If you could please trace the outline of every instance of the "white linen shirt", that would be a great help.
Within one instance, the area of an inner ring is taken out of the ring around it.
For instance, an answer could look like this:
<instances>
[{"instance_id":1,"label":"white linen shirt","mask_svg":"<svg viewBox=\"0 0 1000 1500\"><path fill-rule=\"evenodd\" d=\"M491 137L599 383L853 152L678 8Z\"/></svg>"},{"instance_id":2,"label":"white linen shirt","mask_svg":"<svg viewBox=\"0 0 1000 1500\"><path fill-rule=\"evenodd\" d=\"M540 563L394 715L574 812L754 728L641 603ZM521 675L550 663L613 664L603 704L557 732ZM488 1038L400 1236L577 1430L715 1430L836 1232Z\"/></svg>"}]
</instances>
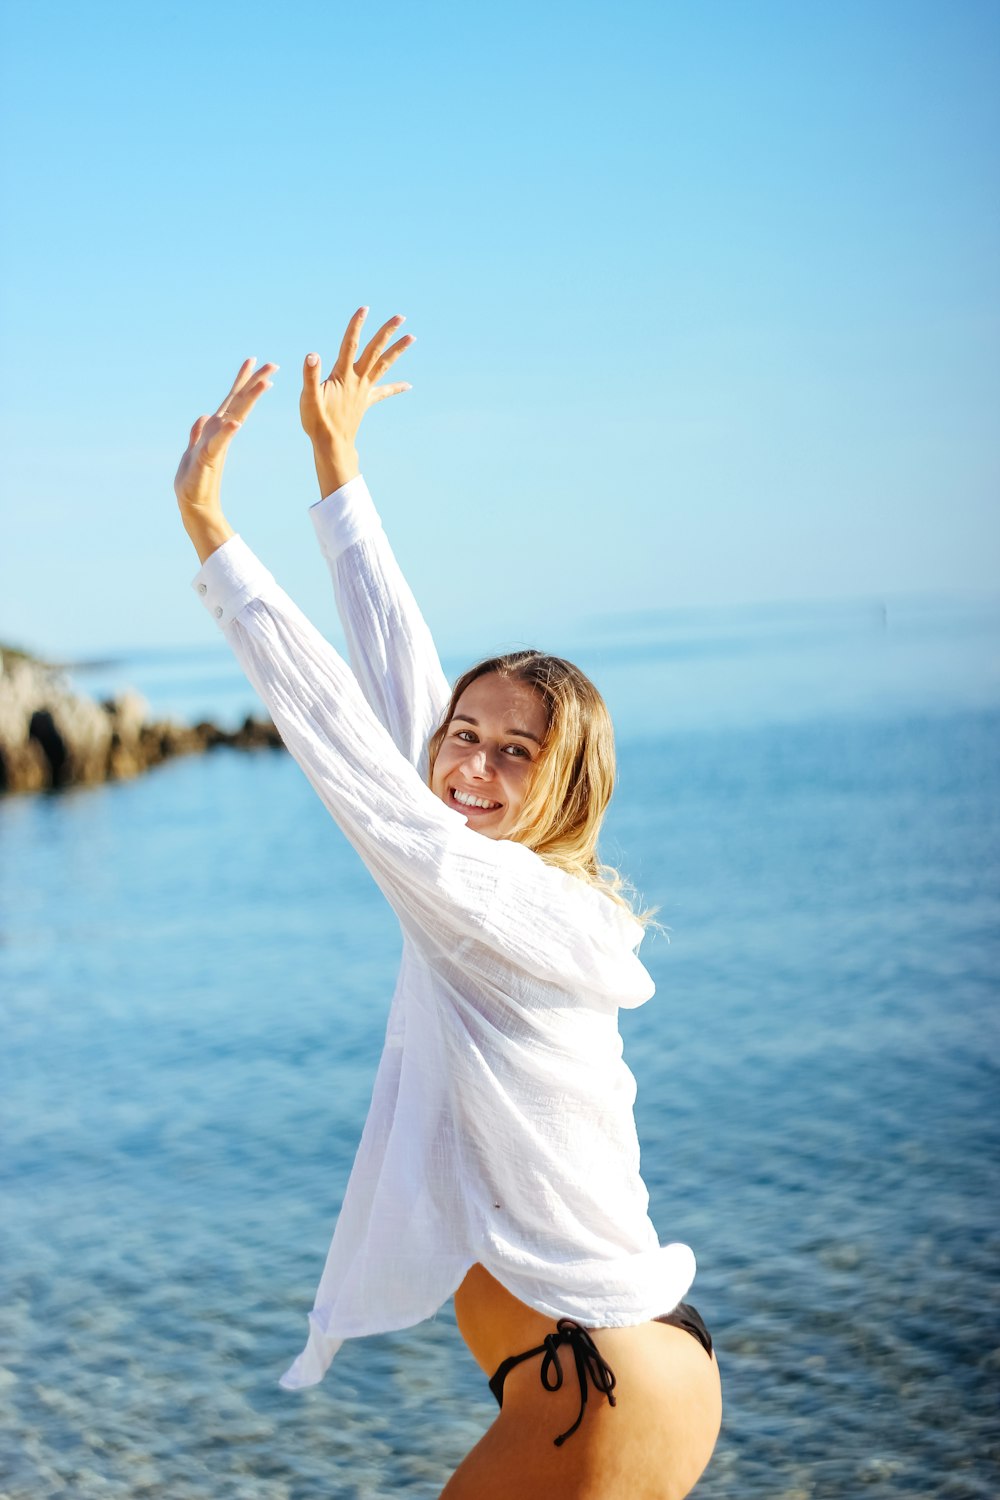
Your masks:
<instances>
[{"instance_id":1,"label":"white linen shirt","mask_svg":"<svg viewBox=\"0 0 1000 1500\"><path fill-rule=\"evenodd\" d=\"M343 1339L407 1327L433 1315L478 1261L518 1299L554 1319L567 1316L589 1327L636 1325L674 1308L694 1279L694 1256L685 1244L660 1245L648 1215L633 1114L636 1082L623 1060L616 1013L647 1001L654 986L636 954L642 927L606 894L549 865L522 844L477 834L425 784L427 742L450 697L429 632L402 577L360 476L311 509L348 640L353 674L237 535L207 559L194 583L296 760L373 875L399 919L403 936L402 961L367 1119L312 1312L308 1344L280 1382L293 1389L319 1382Z\"/></svg>"}]
</instances>

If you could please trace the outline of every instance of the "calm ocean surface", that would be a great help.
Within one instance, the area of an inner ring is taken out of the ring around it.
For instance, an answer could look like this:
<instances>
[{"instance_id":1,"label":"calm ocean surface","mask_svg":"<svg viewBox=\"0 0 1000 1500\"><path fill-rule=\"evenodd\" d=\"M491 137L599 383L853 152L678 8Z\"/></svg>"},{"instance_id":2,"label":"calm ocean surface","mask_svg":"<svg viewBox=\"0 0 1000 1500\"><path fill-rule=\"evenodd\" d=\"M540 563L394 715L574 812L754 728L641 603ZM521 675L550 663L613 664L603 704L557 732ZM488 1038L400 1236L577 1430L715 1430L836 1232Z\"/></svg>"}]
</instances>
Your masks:
<instances>
[{"instance_id":1,"label":"calm ocean surface","mask_svg":"<svg viewBox=\"0 0 1000 1500\"><path fill-rule=\"evenodd\" d=\"M723 1435L698 1497L810 1500L928 1496L991 1500L1000 1492L997 1049L1000 918L1000 606L936 602L897 608L678 613L599 622L581 631L577 657L606 691L619 727L621 782L603 852L627 871L671 932L643 945L658 996L622 1019L654 1223L696 1249L700 1270L692 1295L717 1339L726 1403ZM0 1494L7 1500L167 1497L171 1500L368 1500L400 1494L432 1500L496 1409L446 1310L418 1329L346 1345L319 1389L288 1395L275 1382L304 1339L305 1322L365 1113L398 958L397 930L374 887L285 754L225 752L171 763L134 783L0 803L0 1099L3 1199L0 1299ZM78 680L95 692L132 681L158 711L235 720L253 700L213 635L202 652L144 656Z\"/></svg>"}]
</instances>

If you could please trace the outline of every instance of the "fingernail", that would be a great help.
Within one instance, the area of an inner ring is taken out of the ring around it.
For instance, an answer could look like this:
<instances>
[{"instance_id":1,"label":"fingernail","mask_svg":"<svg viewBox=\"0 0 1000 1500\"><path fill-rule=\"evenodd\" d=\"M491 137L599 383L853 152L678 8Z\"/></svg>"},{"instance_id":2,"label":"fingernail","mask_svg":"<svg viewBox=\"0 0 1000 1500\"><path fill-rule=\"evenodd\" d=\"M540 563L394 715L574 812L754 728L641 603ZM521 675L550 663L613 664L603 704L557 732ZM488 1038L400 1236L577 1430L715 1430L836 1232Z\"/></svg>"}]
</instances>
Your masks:
<instances>
[{"instance_id":1,"label":"fingernail","mask_svg":"<svg viewBox=\"0 0 1000 1500\"><path fill-rule=\"evenodd\" d=\"M366 315L370 309L368 306L363 306L358 309L358 314Z\"/></svg>"},{"instance_id":2,"label":"fingernail","mask_svg":"<svg viewBox=\"0 0 1000 1500\"><path fill-rule=\"evenodd\" d=\"M405 319L405 315L395 315L392 321L397 324L402 323Z\"/></svg>"},{"instance_id":3,"label":"fingernail","mask_svg":"<svg viewBox=\"0 0 1000 1500\"><path fill-rule=\"evenodd\" d=\"M306 359L306 364L309 366L316 366L319 362L319 356L315 353L310 353Z\"/></svg>"}]
</instances>

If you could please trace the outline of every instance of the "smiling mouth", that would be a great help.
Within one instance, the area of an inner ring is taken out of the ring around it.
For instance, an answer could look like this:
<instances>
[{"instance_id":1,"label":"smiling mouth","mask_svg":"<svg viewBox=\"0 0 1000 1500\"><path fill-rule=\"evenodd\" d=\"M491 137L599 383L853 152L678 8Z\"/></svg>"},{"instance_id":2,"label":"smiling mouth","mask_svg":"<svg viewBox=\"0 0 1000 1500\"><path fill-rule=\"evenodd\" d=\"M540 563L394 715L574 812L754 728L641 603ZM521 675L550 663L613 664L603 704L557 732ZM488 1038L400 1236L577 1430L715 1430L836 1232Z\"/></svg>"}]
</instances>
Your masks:
<instances>
[{"instance_id":1,"label":"smiling mouth","mask_svg":"<svg viewBox=\"0 0 1000 1500\"><path fill-rule=\"evenodd\" d=\"M502 804L485 799L451 788L450 795L453 801L466 811L479 812L487 812L499 810Z\"/></svg>"}]
</instances>

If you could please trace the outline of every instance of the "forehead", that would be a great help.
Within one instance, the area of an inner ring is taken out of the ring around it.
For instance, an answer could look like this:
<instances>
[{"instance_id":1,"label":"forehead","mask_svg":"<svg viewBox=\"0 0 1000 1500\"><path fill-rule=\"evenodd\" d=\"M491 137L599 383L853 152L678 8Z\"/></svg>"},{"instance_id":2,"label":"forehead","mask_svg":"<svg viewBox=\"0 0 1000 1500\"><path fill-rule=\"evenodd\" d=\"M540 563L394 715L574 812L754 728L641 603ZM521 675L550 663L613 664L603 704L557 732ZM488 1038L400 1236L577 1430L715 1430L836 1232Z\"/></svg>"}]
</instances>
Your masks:
<instances>
[{"instance_id":1,"label":"forehead","mask_svg":"<svg viewBox=\"0 0 1000 1500\"><path fill-rule=\"evenodd\" d=\"M454 711L456 716L465 715L475 719L483 726L489 725L503 731L521 727L541 740L548 727L548 717L544 701L534 688L518 680L493 673L477 678L461 695Z\"/></svg>"}]
</instances>

